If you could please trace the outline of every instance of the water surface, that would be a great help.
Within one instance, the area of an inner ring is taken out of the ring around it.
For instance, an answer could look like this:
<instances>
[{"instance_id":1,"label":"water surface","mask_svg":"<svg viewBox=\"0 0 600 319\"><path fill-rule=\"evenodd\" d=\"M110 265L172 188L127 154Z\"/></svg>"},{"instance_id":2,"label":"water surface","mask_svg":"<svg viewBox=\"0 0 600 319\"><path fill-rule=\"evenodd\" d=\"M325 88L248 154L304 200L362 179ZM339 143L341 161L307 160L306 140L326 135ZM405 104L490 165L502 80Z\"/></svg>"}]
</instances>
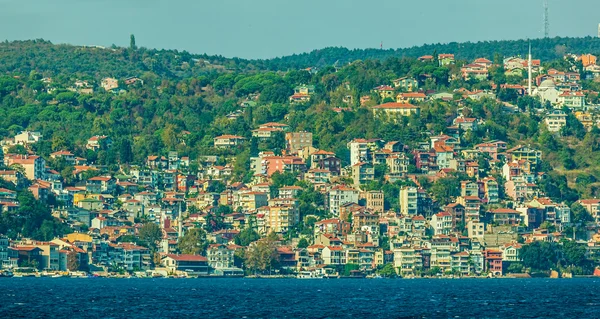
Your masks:
<instances>
[{"instance_id":1,"label":"water surface","mask_svg":"<svg viewBox=\"0 0 600 319\"><path fill-rule=\"evenodd\" d=\"M103 279L37 278L0 278L0 318L182 318L188 316L192 318L508 318L600 318L600 279L492 279L430 280L340 279L318 280L270 279Z\"/></svg>"}]
</instances>

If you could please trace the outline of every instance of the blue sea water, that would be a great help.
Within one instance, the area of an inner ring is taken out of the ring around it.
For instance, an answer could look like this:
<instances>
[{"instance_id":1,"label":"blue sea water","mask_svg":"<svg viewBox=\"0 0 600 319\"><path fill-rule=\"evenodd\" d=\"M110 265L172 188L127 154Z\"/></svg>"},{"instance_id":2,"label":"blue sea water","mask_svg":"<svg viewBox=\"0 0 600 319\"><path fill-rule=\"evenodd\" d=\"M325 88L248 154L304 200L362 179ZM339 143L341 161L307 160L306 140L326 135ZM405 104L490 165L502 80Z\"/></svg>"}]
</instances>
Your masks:
<instances>
[{"instance_id":1,"label":"blue sea water","mask_svg":"<svg viewBox=\"0 0 600 319\"><path fill-rule=\"evenodd\" d=\"M435 279L430 280L340 279L316 280L274 279L125 279L15 278L0 278L0 318L224 318L600 318L600 279Z\"/></svg>"}]
</instances>

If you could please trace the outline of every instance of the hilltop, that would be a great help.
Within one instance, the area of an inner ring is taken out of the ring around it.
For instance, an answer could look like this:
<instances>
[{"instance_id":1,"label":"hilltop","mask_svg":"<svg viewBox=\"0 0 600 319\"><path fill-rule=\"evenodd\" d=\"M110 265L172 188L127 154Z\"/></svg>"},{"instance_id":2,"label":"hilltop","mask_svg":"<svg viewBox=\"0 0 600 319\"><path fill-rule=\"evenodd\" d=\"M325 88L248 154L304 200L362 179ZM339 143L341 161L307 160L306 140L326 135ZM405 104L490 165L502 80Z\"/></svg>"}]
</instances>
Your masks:
<instances>
[{"instance_id":1,"label":"hilltop","mask_svg":"<svg viewBox=\"0 0 600 319\"><path fill-rule=\"evenodd\" d=\"M384 60L391 57L402 58L412 58L439 53L454 54L458 60L472 60L482 56L491 58L496 55L505 56L526 56L530 42L533 55L546 61L562 58L567 53L600 53L600 38L590 37L577 38L573 37L556 37L528 40L513 40L436 44L431 44L395 49L351 49L340 47L329 47L308 52L270 59L247 59L190 53L185 51L148 49L142 48L137 49L135 54L125 48L115 47L106 48L94 46L80 46L61 44L54 44L45 40L16 41L0 43L0 73L12 72L27 74L33 70L44 72L54 71L101 76L113 76L122 77L145 71L151 71L163 76L180 78L205 74L210 72L232 70L245 72L268 71L282 71L334 65L341 66L357 60Z\"/></svg>"}]
</instances>

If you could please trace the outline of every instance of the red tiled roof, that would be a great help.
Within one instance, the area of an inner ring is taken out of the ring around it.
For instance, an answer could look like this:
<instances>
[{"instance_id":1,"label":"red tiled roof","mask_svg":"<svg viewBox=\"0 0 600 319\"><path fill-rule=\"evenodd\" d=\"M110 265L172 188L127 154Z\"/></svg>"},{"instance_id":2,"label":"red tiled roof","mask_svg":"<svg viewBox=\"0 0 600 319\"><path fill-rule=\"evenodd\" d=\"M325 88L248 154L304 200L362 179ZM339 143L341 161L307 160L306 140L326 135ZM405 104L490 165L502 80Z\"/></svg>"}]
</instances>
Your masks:
<instances>
[{"instance_id":1,"label":"red tiled roof","mask_svg":"<svg viewBox=\"0 0 600 319\"><path fill-rule=\"evenodd\" d=\"M401 93L400 95L404 98L426 98L426 95L424 93L414 92L412 93Z\"/></svg>"}]
</instances>

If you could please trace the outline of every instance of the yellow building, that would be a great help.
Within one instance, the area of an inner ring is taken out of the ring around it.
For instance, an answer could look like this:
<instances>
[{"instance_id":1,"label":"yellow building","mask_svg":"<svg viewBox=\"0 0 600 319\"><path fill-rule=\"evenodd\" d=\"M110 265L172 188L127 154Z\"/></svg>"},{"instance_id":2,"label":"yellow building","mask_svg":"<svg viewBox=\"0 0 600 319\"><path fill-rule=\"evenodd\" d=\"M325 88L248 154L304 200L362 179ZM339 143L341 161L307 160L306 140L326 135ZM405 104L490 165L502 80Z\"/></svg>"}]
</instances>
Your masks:
<instances>
[{"instance_id":1,"label":"yellow building","mask_svg":"<svg viewBox=\"0 0 600 319\"><path fill-rule=\"evenodd\" d=\"M411 104L390 102L391 103L387 103L375 106L372 109L375 115L381 114L385 114L392 117L397 116L409 116L412 114L420 115L420 107Z\"/></svg>"},{"instance_id":2,"label":"yellow building","mask_svg":"<svg viewBox=\"0 0 600 319\"><path fill-rule=\"evenodd\" d=\"M79 202L87 198L87 195L85 194L73 194L73 205L76 206L77 206Z\"/></svg>"},{"instance_id":3,"label":"yellow building","mask_svg":"<svg viewBox=\"0 0 600 319\"><path fill-rule=\"evenodd\" d=\"M270 206L262 207L257 210L257 214L264 222L260 230L264 234L272 232L279 233L286 232L299 223L299 212L293 205L282 205L280 206Z\"/></svg>"},{"instance_id":4,"label":"yellow building","mask_svg":"<svg viewBox=\"0 0 600 319\"><path fill-rule=\"evenodd\" d=\"M64 237L67 241L71 243L78 242L92 242L92 238L90 235L82 233L72 233L64 236Z\"/></svg>"},{"instance_id":5,"label":"yellow building","mask_svg":"<svg viewBox=\"0 0 600 319\"><path fill-rule=\"evenodd\" d=\"M590 131L594 125L593 116L589 113L587 112L577 111L573 114L575 114L575 116L588 131Z\"/></svg>"}]
</instances>

